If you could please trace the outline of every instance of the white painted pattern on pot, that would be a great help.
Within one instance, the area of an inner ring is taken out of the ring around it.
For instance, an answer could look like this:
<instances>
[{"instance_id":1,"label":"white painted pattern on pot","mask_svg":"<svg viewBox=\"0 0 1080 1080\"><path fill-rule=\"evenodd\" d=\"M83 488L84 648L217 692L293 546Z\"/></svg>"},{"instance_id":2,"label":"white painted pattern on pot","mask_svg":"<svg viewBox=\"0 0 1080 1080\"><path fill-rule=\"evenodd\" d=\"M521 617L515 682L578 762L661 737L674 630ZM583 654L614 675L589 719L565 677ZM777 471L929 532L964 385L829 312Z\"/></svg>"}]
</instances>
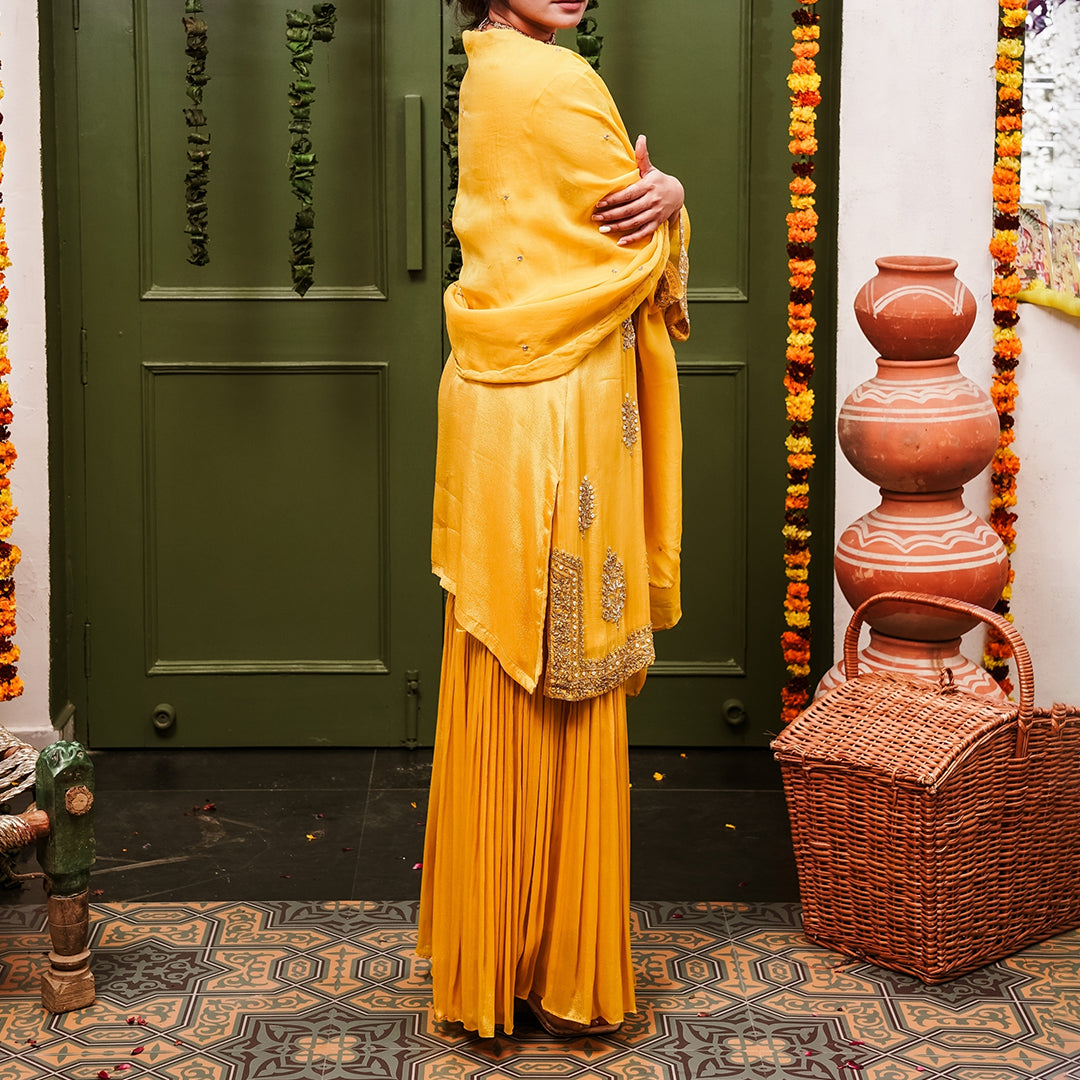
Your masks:
<instances>
[{"instance_id":1,"label":"white painted pattern on pot","mask_svg":"<svg viewBox=\"0 0 1080 1080\"><path fill-rule=\"evenodd\" d=\"M873 317L876 318L895 301L910 296L923 296L939 301L946 307L950 309L953 315L960 316L963 312L965 286L958 279L952 292L926 285L906 285L889 290L879 297L875 296L874 279L870 279L865 286L867 294L868 306Z\"/></svg>"}]
</instances>

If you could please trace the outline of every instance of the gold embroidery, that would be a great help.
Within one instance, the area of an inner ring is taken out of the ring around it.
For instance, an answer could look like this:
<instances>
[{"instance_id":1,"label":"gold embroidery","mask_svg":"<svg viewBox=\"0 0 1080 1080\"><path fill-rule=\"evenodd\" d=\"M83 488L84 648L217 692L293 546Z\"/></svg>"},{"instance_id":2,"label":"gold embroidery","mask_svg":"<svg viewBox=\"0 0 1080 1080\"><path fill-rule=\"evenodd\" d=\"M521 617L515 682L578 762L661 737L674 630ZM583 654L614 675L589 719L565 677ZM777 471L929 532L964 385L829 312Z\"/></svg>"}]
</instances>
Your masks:
<instances>
[{"instance_id":1,"label":"gold embroidery","mask_svg":"<svg viewBox=\"0 0 1080 1080\"><path fill-rule=\"evenodd\" d=\"M627 449L632 449L637 441L639 433L639 415L637 402L627 394L622 404L622 415L623 443Z\"/></svg>"},{"instance_id":2,"label":"gold embroidery","mask_svg":"<svg viewBox=\"0 0 1080 1080\"><path fill-rule=\"evenodd\" d=\"M544 690L546 696L563 700L578 701L604 694L620 685L633 674L652 663L655 658L651 626L646 626L629 634L623 644L604 657L589 659L584 656L584 610L583 561L579 557L554 549L551 556L548 625L548 651Z\"/></svg>"},{"instance_id":3,"label":"gold embroidery","mask_svg":"<svg viewBox=\"0 0 1080 1080\"><path fill-rule=\"evenodd\" d=\"M622 350L627 351L634 349L636 342L636 333L632 317L625 319L622 325Z\"/></svg>"},{"instance_id":4,"label":"gold embroidery","mask_svg":"<svg viewBox=\"0 0 1080 1080\"><path fill-rule=\"evenodd\" d=\"M583 535L594 522L596 517L595 504L595 492L593 486L586 476L582 479L579 489L579 532Z\"/></svg>"},{"instance_id":5,"label":"gold embroidery","mask_svg":"<svg viewBox=\"0 0 1080 1080\"><path fill-rule=\"evenodd\" d=\"M602 568L602 618L607 622L618 623L622 615L626 598L626 578L624 566L614 551L609 547Z\"/></svg>"},{"instance_id":6,"label":"gold embroidery","mask_svg":"<svg viewBox=\"0 0 1080 1080\"><path fill-rule=\"evenodd\" d=\"M679 259L679 271L682 289L679 301L682 317L686 327L686 331L689 332L690 319L687 294L689 273L689 257L684 235L684 221L680 212L679 233L680 254Z\"/></svg>"}]
</instances>

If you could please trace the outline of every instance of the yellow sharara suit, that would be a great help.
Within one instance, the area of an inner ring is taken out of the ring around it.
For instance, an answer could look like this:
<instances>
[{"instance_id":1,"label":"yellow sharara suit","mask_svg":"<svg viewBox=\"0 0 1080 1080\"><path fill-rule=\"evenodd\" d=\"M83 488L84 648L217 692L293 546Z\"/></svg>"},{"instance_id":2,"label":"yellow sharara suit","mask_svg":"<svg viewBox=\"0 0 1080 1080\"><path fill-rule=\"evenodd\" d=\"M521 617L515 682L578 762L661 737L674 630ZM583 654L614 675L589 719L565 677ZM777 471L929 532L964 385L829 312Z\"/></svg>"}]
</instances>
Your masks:
<instances>
[{"instance_id":1,"label":"yellow sharara suit","mask_svg":"<svg viewBox=\"0 0 1080 1080\"><path fill-rule=\"evenodd\" d=\"M463 273L444 298L452 354L441 381L432 561L448 596L437 736L423 871L418 952L431 958L435 1013L491 1037L497 1025L512 1032L514 1000L535 994L549 1013L577 1023L618 1022L635 1006L629 942L629 790L625 701L640 688L654 655L652 631L673 625L680 616L681 452L677 375L670 337L685 339L688 220L683 212L648 240L621 247L589 219L598 200L638 179L633 148L604 83L577 54L503 29L464 34L469 66L461 91L459 188L453 224L463 250Z\"/></svg>"}]
</instances>

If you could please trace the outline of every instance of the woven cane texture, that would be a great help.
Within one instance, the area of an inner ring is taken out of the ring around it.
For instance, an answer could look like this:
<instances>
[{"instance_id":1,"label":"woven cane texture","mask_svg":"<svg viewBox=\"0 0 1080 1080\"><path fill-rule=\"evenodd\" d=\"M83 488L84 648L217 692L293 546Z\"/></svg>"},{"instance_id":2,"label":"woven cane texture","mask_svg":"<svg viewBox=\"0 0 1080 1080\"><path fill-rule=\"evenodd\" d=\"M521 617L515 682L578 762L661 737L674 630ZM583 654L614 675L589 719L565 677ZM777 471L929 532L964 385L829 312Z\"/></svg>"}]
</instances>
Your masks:
<instances>
[{"instance_id":1,"label":"woven cane texture","mask_svg":"<svg viewBox=\"0 0 1080 1080\"><path fill-rule=\"evenodd\" d=\"M806 935L814 941L933 983L945 981L1080 924L1080 804L1073 792L1080 761L1080 710L1064 706L1034 710L1032 669L1018 660L1020 706L1002 706L949 687L869 673L857 675L815 702L772 742L782 770L792 827ZM972 606L909 594L888 594L962 610ZM999 617L976 608L980 618L996 625ZM855 612L853 626L878 597ZM848 671L856 668L846 648Z\"/></svg>"}]
</instances>

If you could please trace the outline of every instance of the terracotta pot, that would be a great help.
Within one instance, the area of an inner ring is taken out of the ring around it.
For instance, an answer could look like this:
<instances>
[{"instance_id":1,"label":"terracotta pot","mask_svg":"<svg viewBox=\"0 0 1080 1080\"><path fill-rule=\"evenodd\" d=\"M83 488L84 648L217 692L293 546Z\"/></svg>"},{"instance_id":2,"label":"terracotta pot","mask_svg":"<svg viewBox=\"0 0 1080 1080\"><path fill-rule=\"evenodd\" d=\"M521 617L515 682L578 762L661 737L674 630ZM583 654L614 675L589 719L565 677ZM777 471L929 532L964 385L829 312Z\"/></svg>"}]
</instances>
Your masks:
<instances>
[{"instance_id":1,"label":"terracotta pot","mask_svg":"<svg viewBox=\"0 0 1080 1080\"><path fill-rule=\"evenodd\" d=\"M1004 546L992 528L963 505L961 488L949 491L933 493L902 493L882 489L882 504L849 526L840 538L835 555L836 576L842 592L853 608L877 593L894 590L907 590L960 599L992 609L1007 581L1009 563ZM941 641L955 638L975 626L977 621L957 614L901 604L881 603L870 612L867 623L881 634L924 641Z\"/></svg>"},{"instance_id":2,"label":"terracotta pot","mask_svg":"<svg viewBox=\"0 0 1080 1080\"><path fill-rule=\"evenodd\" d=\"M964 691L1004 703L1007 699L999 684L983 669L961 654L959 638L938 642L910 641L896 638L870 630L870 644L859 652L859 671L887 672L936 684L940 683L943 672L947 669L951 672L954 684ZM819 684L815 696L819 696L845 682L842 659L828 671Z\"/></svg>"},{"instance_id":3,"label":"terracotta pot","mask_svg":"<svg viewBox=\"0 0 1080 1080\"><path fill-rule=\"evenodd\" d=\"M999 418L988 393L958 371L958 358L954 355L943 358L917 361L877 360L878 374L855 389L842 404L838 419L838 440L847 459L863 475L881 487L900 492L940 491L960 486L979 474L992 458L999 436Z\"/></svg>"},{"instance_id":4,"label":"terracotta pot","mask_svg":"<svg viewBox=\"0 0 1080 1080\"><path fill-rule=\"evenodd\" d=\"M854 308L860 328L882 357L893 360L922 360L951 356L967 336L975 320L976 304L971 292L953 275L958 263L952 259L928 256L893 256L875 260L879 272L865 284L856 296Z\"/></svg>"}]
</instances>

